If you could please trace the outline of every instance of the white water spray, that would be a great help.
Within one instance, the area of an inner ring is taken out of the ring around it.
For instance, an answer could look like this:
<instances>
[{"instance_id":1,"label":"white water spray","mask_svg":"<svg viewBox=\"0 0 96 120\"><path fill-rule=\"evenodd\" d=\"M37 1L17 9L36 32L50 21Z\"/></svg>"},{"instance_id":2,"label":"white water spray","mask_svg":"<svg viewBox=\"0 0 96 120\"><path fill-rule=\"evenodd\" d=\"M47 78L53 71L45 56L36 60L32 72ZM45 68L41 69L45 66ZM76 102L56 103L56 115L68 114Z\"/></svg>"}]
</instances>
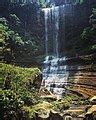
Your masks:
<instances>
[{"instance_id":1,"label":"white water spray","mask_svg":"<svg viewBox=\"0 0 96 120\"><path fill-rule=\"evenodd\" d=\"M66 6L68 7L68 5L62 5L64 6L56 6L56 7L54 6L50 8L45 8L43 9L44 13L45 21L45 41L46 57L44 62L43 75L43 82L45 86L47 89L52 91L53 93L54 94L58 96L58 97L62 97L62 96L65 91L64 86L65 82L66 84L68 79L69 73L67 70L67 66L66 65L62 65L60 64L66 60L66 57L60 58L59 48L60 48L59 36L60 34L59 35L60 25L60 15L62 15L63 22L65 23L65 18L66 10ZM50 57L49 48L50 48L49 43L50 38L51 38L53 42L52 45L53 47L52 54ZM71 5L69 5L69 9L71 9ZM51 34L50 32L51 30ZM65 28L64 29L65 31Z\"/></svg>"}]
</instances>

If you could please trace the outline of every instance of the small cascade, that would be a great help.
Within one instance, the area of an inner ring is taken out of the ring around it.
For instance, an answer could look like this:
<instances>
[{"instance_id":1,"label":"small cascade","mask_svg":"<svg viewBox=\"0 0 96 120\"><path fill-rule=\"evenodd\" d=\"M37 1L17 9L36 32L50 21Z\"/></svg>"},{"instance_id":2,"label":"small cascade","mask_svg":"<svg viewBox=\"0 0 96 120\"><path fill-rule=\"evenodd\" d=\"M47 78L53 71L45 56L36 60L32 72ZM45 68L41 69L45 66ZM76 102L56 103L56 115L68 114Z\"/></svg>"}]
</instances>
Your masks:
<instances>
[{"instance_id":1,"label":"small cascade","mask_svg":"<svg viewBox=\"0 0 96 120\"><path fill-rule=\"evenodd\" d=\"M67 72L67 67L69 66L64 65L60 65L61 63L65 61L66 58L58 58L47 56L45 59L44 63L43 74L43 81L46 88L59 97L62 97L63 93L65 93L64 85L67 84L67 80L69 75L69 72Z\"/></svg>"},{"instance_id":2,"label":"small cascade","mask_svg":"<svg viewBox=\"0 0 96 120\"><path fill-rule=\"evenodd\" d=\"M43 86L44 86L54 94L58 96L58 97L62 97L63 93L65 93L64 85L68 83L67 82L69 74L67 71L67 68L68 66L60 64L66 60L66 57L60 58L60 54L59 50L60 46L60 41L59 36L60 36L59 32L60 28L60 21L61 17L59 16L63 16L62 17L63 22L65 22L65 15L67 14L66 9L70 9L68 10L71 11L71 7L72 8L70 4L65 4L67 5L57 6L53 6L50 8L46 8L42 9L44 13L45 21L45 43L46 57L43 64L44 64L43 71L43 84L42 82ZM51 47L51 53L50 50L50 45ZM51 45L50 43L51 40ZM65 28L64 29L65 31Z\"/></svg>"}]
</instances>

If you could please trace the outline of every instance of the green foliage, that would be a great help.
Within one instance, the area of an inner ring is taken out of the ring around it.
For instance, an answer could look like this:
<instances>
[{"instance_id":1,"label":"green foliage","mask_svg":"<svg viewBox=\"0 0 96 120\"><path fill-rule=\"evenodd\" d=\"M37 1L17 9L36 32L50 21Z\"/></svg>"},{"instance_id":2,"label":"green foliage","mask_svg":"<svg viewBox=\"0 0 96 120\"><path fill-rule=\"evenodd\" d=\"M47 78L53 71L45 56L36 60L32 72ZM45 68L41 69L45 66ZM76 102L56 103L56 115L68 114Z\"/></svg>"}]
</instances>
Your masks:
<instances>
[{"instance_id":1,"label":"green foliage","mask_svg":"<svg viewBox=\"0 0 96 120\"><path fill-rule=\"evenodd\" d=\"M93 45L92 48L94 50L96 50L96 45Z\"/></svg>"},{"instance_id":2,"label":"green foliage","mask_svg":"<svg viewBox=\"0 0 96 120\"><path fill-rule=\"evenodd\" d=\"M24 101L29 104L30 102L30 105L32 101L32 105L33 104L38 101L34 100L36 99L36 96L38 100L38 97L36 95L36 90L32 89L34 88L34 83L33 83L38 75L40 74L40 70L37 68L24 68L16 67L14 66L1 63L0 64L0 78L1 76L0 80L2 84L0 85L5 89L7 88L8 90L8 86L10 86L9 88L16 92L22 99Z\"/></svg>"},{"instance_id":3,"label":"green foliage","mask_svg":"<svg viewBox=\"0 0 96 120\"><path fill-rule=\"evenodd\" d=\"M52 103L53 107L54 110L57 111L61 111L69 108L70 106L70 102L66 99L59 101L55 101Z\"/></svg>"},{"instance_id":4,"label":"green foliage","mask_svg":"<svg viewBox=\"0 0 96 120\"><path fill-rule=\"evenodd\" d=\"M41 6L42 7L52 7L52 4L54 4L54 2L52 3L51 1L47 2L44 0L38 0L38 2ZM85 1L83 0L70 0L70 3L75 5L77 4L81 4ZM63 0L61 0L61 1L62 1ZM66 2L67 2L67 1L66 0ZM68 2L69 4L69 1Z\"/></svg>"},{"instance_id":5,"label":"green foliage","mask_svg":"<svg viewBox=\"0 0 96 120\"><path fill-rule=\"evenodd\" d=\"M90 31L91 33L90 28L89 26L88 28L86 28L84 29L82 34L81 37L83 39L87 39L90 35Z\"/></svg>"},{"instance_id":6,"label":"green foliage","mask_svg":"<svg viewBox=\"0 0 96 120\"><path fill-rule=\"evenodd\" d=\"M18 26L20 25L20 19L14 14L10 14L11 23L12 21L13 23L14 24Z\"/></svg>"},{"instance_id":7,"label":"green foliage","mask_svg":"<svg viewBox=\"0 0 96 120\"><path fill-rule=\"evenodd\" d=\"M0 19L0 23L4 24L2 25L7 25L8 21L3 17L1 18Z\"/></svg>"},{"instance_id":8,"label":"green foliage","mask_svg":"<svg viewBox=\"0 0 96 120\"><path fill-rule=\"evenodd\" d=\"M22 58L26 60L26 59L30 59L32 61L33 56L37 54L39 49L40 49L40 47L38 43L37 43L35 39L31 38L29 39L30 38L23 36L25 37L21 37L19 33L18 35L18 30L19 32L18 28L20 25L20 20L15 14L11 14L10 16L11 20L10 21L10 26L8 22L5 18L0 18L0 46L2 46L2 50L4 58L4 61L8 62L6 63L11 63L17 61L22 60ZM15 32L14 30L15 28Z\"/></svg>"},{"instance_id":9,"label":"green foliage","mask_svg":"<svg viewBox=\"0 0 96 120\"><path fill-rule=\"evenodd\" d=\"M5 60L8 61L6 60L11 61L12 60L14 55L13 52L13 48L12 47L14 42L14 45L16 45L16 43L20 45L23 45L24 43L19 35L14 32L15 31L10 30L9 26L8 25L8 21L4 18L0 18L0 45L2 48L2 50Z\"/></svg>"},{"instance_id":10,"label":"green foliage","mask_svg":"<svg viewBox=\"0 0 96 120\"><path fill-rule=\"evenodd\" d=\"M0 89L0 106L4 108L5 109L9 109L16 108L14 109L18 108L18 109L22 107L24 103L21 99L21 97L20 99L18 95L15 95L17 94L13 92L15 91L9 90L4 90Z\"/></svg>"},{"instance_id":11,"label":"green foliage","mask_svg":"<svg viewBox=\"0 0 96 120\"><path fill-rule=\"evenodd\" d=\"M14 36L16 38L14 40L15 44L22 45L23 47L24 43L22 39L17 32Z\"/></svg>"},{"instance_id":12,"label":"green foliage","mask_svg":"<svg viewBox=\"0 0 96 120\"><path fill-rule=\"evenodd\" d=\"M90 101L88 100L78 100L78 105L90 105Z\"/></svg>"},{"instance_id":13,"label":"green foliage","mask_svg":"<svg viewBox=\"0 0 96 120\"><path fill-rule=\"evenodd\" d=\"M9 21L8 25L9 25L11 29L15 31L15 34L17 32L18 34L19 30L20 26L21 28L21 20L18 18L20 17L16 17L18 16L14 14L10 14L9 17Z\"/></svg>"},{"instance_id":14,"label":"green foliage","mask_svg":"<svg viewBox=\"0 0 96 120\"><path fill-rule=\"evenodd\" d=\"M95 28L96 30L96 8L93 8L92 13L92 15L90 17L90 23L92 24L93 28Z\"/></svg>"},{"instance_id":15,"label":"green foliage","mask_svg":"<svg viewBox=\"0 0 96 120\"><path fill-rule=\"evenodd\" d=\"M29 0L8 0L4 1L4 0L1 2L6 2L6 1L10 3L10 2L13 3L26 3L31 1ZM74 3L80 3L80 4L85 0L70 0ZM41 4L45 4L46 0L37 0L35 1Z\"/></svg>"},{"instance_id":16,"label":"green foliage","mask_svg":"<svg viewBox=\"0 0 96 120\"><path fill-rule=\"evenodd\" d=\"M15 91L9 90L4 90L0 89L0 117L1 119L5 119L9 120L10 118L10 120L17 119L18 117L18 120L20 116L19 116L21 113L22 112L21 109L24 104L24 103L18 95L15 95L17 94L13 92Z\"/></svg>"},{"instance_id":17,"label":"green foliage","mask_svg":"<svg viewBox=\"0 0 96 120\"><path fill-rule=\"evenodd\" d=\"M86 42L83 42L88 44L89 43L89 45L88 45L90 50L96 50L96 45L95 41L96 37L96 8L93 8L92 15L90 17L90 21L89 21L91 24L91 26L84 29L81 35L82 40Z\"/></svg>"},{"instance_id":18,"label":"green foliage","mask_svg":"<svg viewBox=\"0 0 96 120\"><path fill-rule=\"evenodd\" d=\"M7 32L8 28L7 24L7 20L4 18L0 18L0 46L2 43L2 45L6 42L4 41L6 36L7 37L8 37Z\"/></svg>"},{"instance_id":19,"label":"green foliage","mask_svg":"<svg viewBox=\"0 0 96 120\"><path fill-rule=\"evenodd\" d=\"M74 0L76 1L73 0L75 4L79 4L77 3L81 4L85 1L83 0Z\"/></svg>"},{"instance_id":20,"label":"green foliage","mask_svg":"<svg viewBox=\"0 0 96 120\"><path fill-rule=\"evenodd\" d=\"M1 63L0 64L0 71L2 76L3 74L4 78L3 80L5 80L8 74L8 72L11 76L13 86L11 87L14 88L18 82L18 84L21 84L19 87L22 85L23 85L27 84L27 82L31 81L32 83L36 76L38 76L40 74L40 70L37 68L26 68L16 67L14 66Z\"/></svg>"},{"instance_id":21,"label":"green foliage","mask_svg":"<svg viewBox=\"0 0 96 120\"><path fill-rule=\"evenodd\" d=\"M38 0L38 3L44 5L45 4L45 0Z\"/></svg>"},{"instance_id":22,"label":"green foliage","mask_svg":"<svg viewBox=\"0 0 96 120\"><path fill-rule=\"evenodd\" d=\"M22 108L24 112L25 110L25 113L29 114L30 118L34 118L36 114L40 115L41 118L48 117L51 111L59 112L60 114L61 111L65 111L64 110L69 108L70 104L67 100L54 101L49 103L49 102L42 100L44 101L40 102L37 104L33 106L28 107L26 106L25 106Z\"/></svg>"},{"instance_id":23,"label":"green foliage","mask_svg":"<svg viewBox=\"0 0 96 120\"><path fill-rule=\"evenodd\" d=\"M33 119L31 118L35 117L35 115L36 111L31 107L27 106L23 106L22 109L23 113L26 114L27 114L26 119L30 119L28 118Z\"/></svg>"},{"instance_id":24,"label":"green foliage","mask_svg":"<svg viewBox=\"0 0 96 120\"><path fill-rule=\"evenodd\" d=\"M20 115L22 113L23 116L23 113L29 118L33 113L32 114L32 109L27 115L27 111L26 113L23 110L27 107L31 106L39 102L39 97L38 90L34 89L34 82L38 76L40 74L41 74L40 70L37 68L25 68L17 67L13 65L3 64L5 63L0 63L0 88L1 86L0 93L0 109L2 112L2 119L4 118L4 114L8 114L7 118L5 119L12 119L12 116L14 116L19 119L18 117L24 117ZM39 82L39 79L38 80Z\"/></svg>"}]
</instances>

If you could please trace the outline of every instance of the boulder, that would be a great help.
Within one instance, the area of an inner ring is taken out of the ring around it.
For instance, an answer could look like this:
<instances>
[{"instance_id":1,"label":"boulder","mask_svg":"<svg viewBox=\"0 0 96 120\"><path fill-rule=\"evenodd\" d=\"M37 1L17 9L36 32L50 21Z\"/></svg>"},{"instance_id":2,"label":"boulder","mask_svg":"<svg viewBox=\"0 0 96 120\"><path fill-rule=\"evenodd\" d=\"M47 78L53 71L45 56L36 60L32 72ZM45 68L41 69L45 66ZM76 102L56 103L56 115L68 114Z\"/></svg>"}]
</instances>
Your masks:
<instances>
[{"instance_id":1,"label":"boulder","mask_svg":"<svg viewBox=\"0 0 96 120\"><path fill-rule=\"evenodd\" d=\"M64 115L64 120L72 120L72 116L68 115L66 115L65 117Z\"/></svg>"},{"instance_id":2,"label":"boulder","mask_svg":"<svg viewBox=\"0 0 96 120\"><path fill-rule=\"evenodd\" d=\"M92 105L87 111L86 115L89 114L91 114L95 112L96 114L96 105Z\"/></svg>"},{"instance_id":3,"label":"boulder","mask_svg":"<svg viewBox=\"0 0 96 120\"><path fill-rule=\"evenodd\" d=\"M96 96L93 96L90 100L90 102L94 105L96 105Z\"/></svg>"},{"instance_id":4,"label":"boulder","mask_svg":"<svg viewBox=\"0 0 96 120\"><path fill-rule=\"evenodd\" d=\"M62 116L57 112L51 111L50 114L50 120L63 120L63 116Z\"/></svg>"},{"instance_id":5,"label":"boulder","mask_svg":"<svg viewBox=\"0 0 96 120\"><path fill-rule=\"evenodd\" d=\"M42 88L41 88L39 92L41 97L41 98L46 99L57 100L57 96L55 96L55 95L51 93L52 92L48 90L48 89L44 87Z\"/></svg>"},{"instance_id":6,"label":"boulder","mask_svg":"<svg viewBox=\"0 0 96 120\"><path fill-rule=\"evenodd\" d=\"M42 81L42 74L41 73L37 75L36 74L33 81L33 85L36 89L40 89Z\"/></svg>"}]
</instances>

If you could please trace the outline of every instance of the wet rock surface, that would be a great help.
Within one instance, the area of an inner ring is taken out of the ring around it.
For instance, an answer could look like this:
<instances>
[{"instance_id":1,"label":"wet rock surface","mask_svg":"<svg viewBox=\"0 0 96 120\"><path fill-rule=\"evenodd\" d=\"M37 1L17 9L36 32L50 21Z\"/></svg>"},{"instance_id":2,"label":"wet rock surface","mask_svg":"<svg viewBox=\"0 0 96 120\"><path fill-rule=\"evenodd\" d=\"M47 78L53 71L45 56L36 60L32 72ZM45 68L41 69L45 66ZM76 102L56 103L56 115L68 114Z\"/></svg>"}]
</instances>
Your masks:
<instances>
[{"instance_id":1,"label":"wet rock surface","mask_svg":"<svg viewBox=\"0 0 96 120\"><path fill-rule=\"evenodd\" d=\"M50 111L49 117L45 119L48 120L95 120L96 118L96 100L96 61L96 56L92 55L87 55L85 56L81 56L78 58L72 58L64 60L63 62L59 60L58 64L60 68L63 68L66 64L66 70L69 74L68 75L67 81L61 81L58 79L54 79L54 81L49 81L50 87L51 89L49 91L53 92L52 88L53 89L58 89L62 88L66 90L67 94L75 94L80 97L82 97L83 100L85 100L85 103L83 104L82 105L77 103L78 100L72 101L71 106L71 107L66 110L64 108L62 112L58 112L54 113L55 112ZM82 102L82 100L79 101ZM43 120L42 117L41 120ZM64 96L63 93L62 95ZM65 69L62 69L63 70Z\"/></svg>"},{"instance_id":2,"label":"wet rock surface","mask_svg":"<svg viewBox=\"0 0 96 120\"><path fill-rule=\"evenodd\" d=\"M58 96L61 96L65 94L66 92L66 88L71 88L70 90L74 92L76 91L76 92L81 94L85 97L93 97L90 95L96 95L96 63L95 64L96 59L96 55L94 54L95 55L91 54L93 55L86 55L77 57L69 58L61 58L49 60L43 64L45 64L45 66L49 66L48 69L43 69L46 71L43 71L45 76L44 76L45 81L43 81L43 85L47 87L48 89L49 90L55 94L58 94ZM55 77L51 76L54 74ZM51 66L48 65L51 64ZM47 81L46 78L46 77L47 77Z\"/></svg>"}]
</instances>

